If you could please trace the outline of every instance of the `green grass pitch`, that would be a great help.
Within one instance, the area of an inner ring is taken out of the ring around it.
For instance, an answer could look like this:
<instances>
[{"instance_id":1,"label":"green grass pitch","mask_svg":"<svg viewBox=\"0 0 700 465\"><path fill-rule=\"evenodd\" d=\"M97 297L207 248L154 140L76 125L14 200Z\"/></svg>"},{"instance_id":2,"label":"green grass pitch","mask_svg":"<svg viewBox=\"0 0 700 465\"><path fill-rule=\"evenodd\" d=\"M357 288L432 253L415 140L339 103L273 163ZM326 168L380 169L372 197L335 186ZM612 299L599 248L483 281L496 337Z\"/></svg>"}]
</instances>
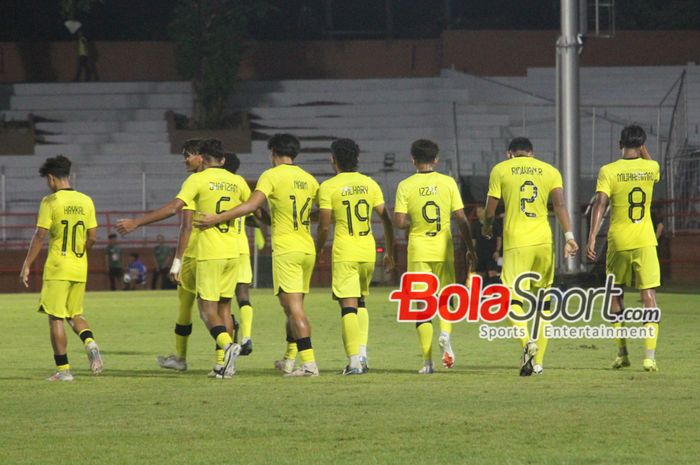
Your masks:
<instances>
[{"instance_id":1,"label":"green grass pitch","mask_svg":"<svg viewBox=\"0 0 700 465\"><path fill-rule=\"evenodd\" d=\"M317 379L282 379L271 366L284 350L283 315L269 289L253 291L255 353L238 361L238 374L231 380L213 380L205 377L212 365L213 342L197 317L190 343L189 372L177 373L158 369L154 356L171 353L177 300L174 291L87 293L86 315L104 352L105 374L91 377L80 340L71 334L68 352L76 379L74 383L47 383L53 367L46 317L36 313L37 294L0 295L2 366L0 373L0 463L10 465L39 464L402 464L696 464L699 460L698 425L700 372L697 331L700 327L700 295L659 294L662 311L658 374L642 372L643 347L640 340L629 343L633 367L618 372L608 368L615 352L613 341L561 340L550 342L543 377L520 378L517 374L519 349L513 340L489 342L478 339L478 325L458 324L452 333L458 362L453 370L440 369L434 376L418 376L421 363L414 325L395 322L395 305L387 300L389 289L374 289L368 301L370 312L370 374L345 378L338 374L345 362L340 333L339 310L326 289L313 289L306 303L313 330L313 342L321 372ZM637 297L628 293L627 305L636 304Z\"/></svg>"}]
</instances>

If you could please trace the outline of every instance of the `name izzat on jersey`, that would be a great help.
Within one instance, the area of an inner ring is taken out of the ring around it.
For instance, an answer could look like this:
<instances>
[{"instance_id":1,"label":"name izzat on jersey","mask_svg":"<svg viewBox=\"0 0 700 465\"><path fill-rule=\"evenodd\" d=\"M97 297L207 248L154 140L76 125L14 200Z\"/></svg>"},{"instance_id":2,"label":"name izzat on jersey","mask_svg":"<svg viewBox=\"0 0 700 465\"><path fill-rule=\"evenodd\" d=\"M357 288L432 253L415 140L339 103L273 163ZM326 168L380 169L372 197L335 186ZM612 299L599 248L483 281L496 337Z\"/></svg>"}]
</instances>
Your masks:
<instances>
[{"instance_id":1,"label":"name izzat on jersey","mask_svg":"<svg viewBox=\"0 0 700 465\"><path fill-rule=\"evenodd\" d=\"M214 191L237 192L238 192L239 188L237 184L232 183L224 181L219 182L209 182L209 190Z\"/></svg>"},{"instance_id":2,"label":"name izzat on jersey","mask_svg":"<svg viewBox=\"0 0 700 465\"><path fill-rule=\"evenodd\" d=\"M616 176L618 182L627 182L650 181L655 181L655 172L632 172L630 173L618 173Z\"/></svg>"},{"instance_id":3,"label":"name izzat on jersey","mask_svg":"<svg viewBox=\"0 0 700 465\"><path fill-rule=\"evenodd\" d=\"M534 175L543 176L543 169L541 168L525 166L518 167L511 167L511 175Z\"/></svg>"},{"instance_id":4,"label":"name izzat on jersey","mask_svg":"<svg viewBox=\"0 0 700 465\"><path fill-rule=\"evenodd\" d=\"M437 186L426 186L422 187L419 187L419 196L429 196L436 195L438 194L438 190Z\"/></svg>"},{"instance_id":5,"label":"name izzat on jersey","mask_svg":"<svg viewBox=\"0 0 700 465\"><path fill-rule=\"evenodd\" d=\"M69 215L86 215L82 206L64 206L64 214Z\"/></svg>"},{"instance_id":6,"label":"name izzat on jersey","mask_svg":"<svg viewBox=\"0 0 700 465\"><path fill-rule=\"evenodd\" d=\"M341 196L347 196L363 194L367 194L369 189L367 185L354 185L352 186L343 186L341 192Z\"/></svg>"}]
</instances>

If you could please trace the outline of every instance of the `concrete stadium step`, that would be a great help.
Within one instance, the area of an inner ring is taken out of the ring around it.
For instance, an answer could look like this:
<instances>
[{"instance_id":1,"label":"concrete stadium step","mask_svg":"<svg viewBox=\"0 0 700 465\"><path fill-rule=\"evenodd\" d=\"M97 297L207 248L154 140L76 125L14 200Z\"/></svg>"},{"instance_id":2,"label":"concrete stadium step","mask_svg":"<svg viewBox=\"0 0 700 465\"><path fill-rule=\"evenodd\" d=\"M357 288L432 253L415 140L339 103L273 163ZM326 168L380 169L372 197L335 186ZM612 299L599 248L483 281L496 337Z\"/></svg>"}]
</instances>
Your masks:
<instances>
[{"instance_id":1,"label":"concrete stadium step","mask_svg":"<svg viewBox=\"0 0 700 465\"><path fill-rule=\"evenodd\" d=\"M42 83L13 84L13 90L15 95L19 95L34 96L84 94L121 94L186 93L191 92L191 85L189 81L139 82L101 82Z\"/></svg>"},{"instance_id":2,"label":"concrete stadium step","mask_svg":"<svg viewBox=\"0 0 700 465\"><path fill-rule=\"evenodd\" d=\"M36 95L22 96L14 95L10 97L10 105L13 110L24 110L36 112L59 109L66 110L115 110L160 109L164 111L173 108L191 109L192 103L192 94L95 94L73 95Z\"/></svg>"},{"instance_id":3,"label":"concrete stadium step","mask_svg":"<svg viewBox=\"0 0 700 465\"><path fill-rule=\"evenodd\" d=\"M41 122L36 124L36 129L38 130L56 133L82 134L97 133L128 132L140 132L144 133L153 132L167 132L167 124L165 120L159 121L128 121L124 122L110 121L106 122L102 121L84 122Z\"/></svg>"},{"instance_id":4,"label":"concrete stadium step","mask_svg":"<svg viewBox=\"0 0 700 465\"><path fill-rule=\"evenodd\" d=\"M160 154L171 154L170 142L149 142L147 143L110 143L100 144L96 153L100 155L137 155Z\"/></svg>"},{"instance_id":5,"label":"concrete stadium step","mask_svg":"<svg viewBox=\"0 0 700 465\"><path fill-rule=\"evenodd\" d=\"M76 144L100 144L113 142L114 143L137 143L160 142L169 142L169 138L167 133L157 132L150 133L124 132L106 132L102 133L82 134L49 134L37 136L42 142L51 143Z\"/></svg>"},{"instance_id":6,"label":"concrete stadium step","mask_svg":"<svg viewBox=\"0 0 700 465\"><path fill-rule=\"evenodd\" d=\"M454 125L453 113L416 115L412 116L396 115L347 117L285 118L268 118L251 120L252 123L272 128L310 128L363 128L367 127L376 128L421 128L427 125L435 126L450 127ZM478 128L508 125L509 119L507 115L478 115L465 113L457 116L457 124L461 126Z\"/></svg>"},{"instance_id":7,"label":"concrete stadium step","mask_svg":"<svg viewBox=\"0 0 700 465\"><path fill-rule=\"evenodd\" d=\"M288 132L300 138L332 139L347 137L357 140L375 140L398 139L415 140L420 138L437 139L450 139L454 137L454 129L448 126L444 127L424 127L419 130L410 127L382 128L361 127L353 128L286 128L256 129L255 132L271 137L274 133L283 132ZM469 134L462 134L466 136L471 134L477 137L496 137L500 136L499 128L490 127L470 128Z\"/></svg>"},{"instance_id":8,"label":"concrete stadium step","mask_svg":"<svg viewBox=\"0 0 700 465\"><path fill-rule=\"evenodd\" d=\"M238 93L232 99L232 104L237 108L246 108L266 106L283 106L326 103L342 103L351 104L385 102L390 103L427 101L432 102L450 102L455 101L467 103L468 99L467 92L463 90L457 91L453 89L429 89L396 90L387 90L379 92L358 91L332 92L307 92L303 93L281 92L262 94L252 94Z\"/></svg>"},{"instance_id":9,"label":"concrete stadium step","mask_svg":"<svg viewBox=\"0 0 700 465\"><path fill-rule=\"evenodd\" d=\"M165 111L161 109L138 109L134 110L38 110L34 111L22 110L13 110L4 112L6 120L18 121L27 120L30 114L37 118L55 121L144 121L165 119Z\"/></svg>"},{"instance_id":10,"label":"concrete stadium step","mask_svg":"<svg viewBox=\"0 0 700 465\"><path fill-rule=\"evenodd\" d=\"M242 81L239 88L242 92L253 93L292 92L329 92L359 90L386 90L454 88L454 84L448 80L438 77L433 78L390 78L368 79L338 79L304 80L258 81Z\"/></svg>"}]
</instances>

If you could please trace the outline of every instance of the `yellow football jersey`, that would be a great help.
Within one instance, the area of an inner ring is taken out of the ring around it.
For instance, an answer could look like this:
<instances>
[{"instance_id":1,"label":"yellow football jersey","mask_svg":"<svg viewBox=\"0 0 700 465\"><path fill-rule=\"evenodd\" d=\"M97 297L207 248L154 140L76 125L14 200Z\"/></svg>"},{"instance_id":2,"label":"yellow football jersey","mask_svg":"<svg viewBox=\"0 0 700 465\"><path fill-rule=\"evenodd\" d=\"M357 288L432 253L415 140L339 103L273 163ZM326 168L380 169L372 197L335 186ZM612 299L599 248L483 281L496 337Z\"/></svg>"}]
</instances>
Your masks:
<instances>
[{"instance_id":1,"label":"yellow football jersey","mask_svg":"<svg viewBox=\"0 0 700 465\"><path fill-rule=\"evenodd\" d=\"M374 262L376 258L375 240L372 233L371 222L372 211L376 206L385 203L380 186L371 178L358 172L343 172L322 183L319 189L319 208L332 210L334 218L334 233L332 258L334 262Z\"/></svg>"},{"instance_id":2,"label":"yellow football jersey","mask_svg":"<svg viewBox=\"0 0 700 465\"><path fill-rule=\"evenodd\" d=\"M488 196L504 200L505 208L505 215L503 233L503 246L504 250L520 247L552 243L552 233L548 218L548 199L552 190L563 187L561 175L555 167L547 163L532 157L520 156L503 161L494 166L490 174Z\"/></svg>"},{"instance_id":3,"label":"yellow football jersey","mask_svg":"<svg viewBox=\"0 0 700 465\"><path fill-rule=\"evenodd\" d=\"M317 200L319 184L314 177L296 165L282 164L267 170L260 176L255 189L266 195L272 219L271 229L272 249L273 256L293 252L303 252L309 254L315 254L315 248L310 232L310 215L313 205Z\"/></svg>"},{"instance_id":4,"label":"yellow football jersey","mask_svg":"<svg viewBox=\"0 0 700 465\"><path fill-rule=\"evenodd\" d=\"M48 229L50 237L49 241L48 254L44 269L43 280L61 280L79 282L86 282L88 265L86 250L87 230L98 227L94 205L90 197L72 189L62 189L43 198L38 212L37 227Z\"/></svg>"},{"instance_id":5,"label":"yellow football jersey","mask_svg":"<svg viewBox=\"0 0 700 465\"><path fill-rule=\"evenodd\" d=\"M186 179L176 197L182 200L188 206L193 206L197 212L208 214L220 213L231 209L245 201L250 197L250 189L243 178L219 167L213 167L191 175ZM196 235L196 260L211 260L216 259L239 258L239 242L238 231L233 221L227 221L201 231Z\"/></svg>"},{"instance_id":6,"label":"yellow football jersey","mask_svg":"<svg viewBox=\"0 0 700 465\"><path fill-rule=\"evenodd\" d=\"M604 193L609 197L611 206L611 221L608 236L608 247L613 250L627 250L658 245L650 213L654 184L660 180L659 165L656 161L639 158L633 159L621 159L601 167L598 177L596 191Z\"/></svg>"},{"instance_id":7,"label":"yellow football jersey","mask_svg":"<svg viewBox=\"0 0 700 465\"><path fill-rule=\"evenodd\" d=\"M464 208L456 182L453 178L436 172L419 172L400 182L397 188L395 212L408 214L410 221L410 227L408 241L408 262L437 262L454 261L454 249L451 231L451 213Z\"/></svg>"},{"instance_id":8,"label":"yellow football jersey","mask_svg":"<svg viewBox=\"0 0 700 465\"><path fill-rule=\"evenodd\" d=\"M199 233L199 228L193 227L190 233L190 236L184 252L183 256L189 257L196 258L197 244L197 236ZM194 205L186 205L182 208L185 210L195 211Z\"/></svg>"}]
</instances>

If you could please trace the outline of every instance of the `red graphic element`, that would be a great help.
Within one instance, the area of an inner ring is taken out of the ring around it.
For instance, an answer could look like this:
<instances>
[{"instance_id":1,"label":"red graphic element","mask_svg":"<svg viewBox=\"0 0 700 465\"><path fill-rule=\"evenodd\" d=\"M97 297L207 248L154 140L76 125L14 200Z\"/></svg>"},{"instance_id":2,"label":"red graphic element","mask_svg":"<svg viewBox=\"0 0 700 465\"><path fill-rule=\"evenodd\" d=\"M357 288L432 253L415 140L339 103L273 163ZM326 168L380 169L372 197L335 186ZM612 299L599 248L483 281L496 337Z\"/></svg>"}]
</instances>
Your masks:
<instances>
[{"instance_id":1,"label":"red graphic element","mask_svg":"<svg viewBox=\"0 0 700 465\"><path fill-rule=\"evenodd\" d=\"M480 276L475 274L470 277L469 288L460 284L450 284L438 292L439 282L436 276L430 273L406 273L402 276L400 289L392 292L389 300L399 302L397 320L401 322L421 322L430 320L438 313L443 320L453 322L465 320L469 322L475 322L482 321L492 323L502 321L508 314L510 302L510 289L502 285L490 285L482 289L483 280ZM422 304L420 309L412 309L412 303ZM421 290L415 290L414 285L419 285Z\"/></svg>"}]
</instances>

